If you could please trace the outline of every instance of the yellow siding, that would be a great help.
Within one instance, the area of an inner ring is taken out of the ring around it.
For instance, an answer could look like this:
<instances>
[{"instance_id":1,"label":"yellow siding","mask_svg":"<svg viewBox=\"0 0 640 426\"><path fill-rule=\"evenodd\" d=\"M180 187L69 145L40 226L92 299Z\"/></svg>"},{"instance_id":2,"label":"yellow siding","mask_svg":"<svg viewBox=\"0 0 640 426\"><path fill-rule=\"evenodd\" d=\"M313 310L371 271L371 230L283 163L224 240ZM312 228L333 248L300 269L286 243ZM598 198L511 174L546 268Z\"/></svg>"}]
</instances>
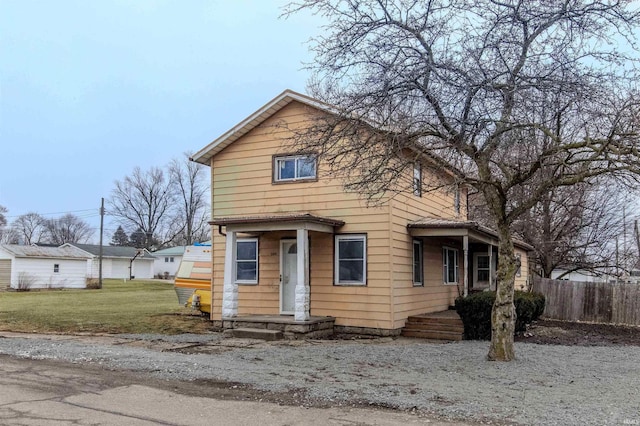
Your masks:
<instances>
[{"instance_id":1,"label":"yellow siding","mask_svg":"<svg viewBox=\"0 0 640 426\"><path fill-rule=\"evenodd\" d=\"M529 290L529 260L526 251L517 248L515 249L516 255L520 255L521 265L521 272L520 277L516 276L515 281L515 290Z\"/></svg>"},{"instance_id":2,"label":"yellow siding","mask_svg":"<svg viewBox=\"0 0 640 426\"><path fill-rule=\"evenodd\" d=\"M281 141L290 135L282 125L284 119L290 125L300 125L306 121L306 107L293 102L212 158L213 217L249 216L295 212L308 212L312 214L342 220L346 223L337 233L367 233L367 286L333 286L333 262L334 236L310 231L311 249L310 269L311 295L311 315L336 316L336 325L392 328L391 304L389 284L390 278L389 205L369 209L357 194L345 193L340 182L326 177L326 170L321 163L318 170L319 181L272 184L272 155L286 153ZM295 232L282 233L268 232L259 236L259 283L255 285L240 285L238 314L278 314L280 295L280 239L286 237L295 238ZM219 319L221 315L221 301L224 266L225 239L214 226L213 247L214 272L213 277L214 299L211 319Z\"/></svg>"},{"instance_id":3,"label":"yellow siding","mask_svg":"<svg viewBox=\"0 0 640 426\"><path fill-rule=\"evenodd\" d=\"M407 230L407 223L426 216L466 220L466 191L461 192L459 213L455 211L453 186L426 192L420 197L405 193L396 195L392 200L378 207L369 208L357 194L345 192L340 181L327 177L327 171L323 164L318 164L318 181L273 184L272 179L273 155L289 153L282 142L290 135L283 123L291 127L302 127L308 120L308 108L294 101L212 158L211 175L213 217L234 217L300 212L342 220L346 223L337 233L367 233L367 286L334 286L334 235L310 231L311 248L310 269L311 296L310 305L311 315L336 317L336 325L393 329L403 327L407 316L447 309L462 290L463 266L461 239L423 238L425 284L414 288L412 274L412 239ZM266 232L259 235L259 281L257 285L240 285L238 314L280 314L280 239L295 238L295 232ZM225 238L213 227L213 292L212 319L220 319L224 268ZM443 245L459 249L459 282L457 286L443 284L442 249ZM523 253L523 276L517 279L516 286L526 282L527 258ZM436 171L423 164L424 179L434 178Z\"/></svg>"},{"instance_id":4,"label":"yellow siding","mask_svg":"<svg viewBox=\"0 0 640 426\"><path fill-rule=\"evenodd\" d=\"M394 314L394 328L402 328L408 316L445 310L452 304L463 287L463 259L460 239L423 238L424 274L424 286L414 286L412 274L413 268L413 238L407 233L407 224L422 217L437 217L466 220L466 194L462 192L459 214L455 210L455 194L452 188L445 187L422 193L422 198L412 194L401 194L394 198L391 211L392 279ZM444 246L458 249L459 264L458 285L444 284L442 250ZM423 165L423 178L436 172Z\"/></svg>"}]
</instances>

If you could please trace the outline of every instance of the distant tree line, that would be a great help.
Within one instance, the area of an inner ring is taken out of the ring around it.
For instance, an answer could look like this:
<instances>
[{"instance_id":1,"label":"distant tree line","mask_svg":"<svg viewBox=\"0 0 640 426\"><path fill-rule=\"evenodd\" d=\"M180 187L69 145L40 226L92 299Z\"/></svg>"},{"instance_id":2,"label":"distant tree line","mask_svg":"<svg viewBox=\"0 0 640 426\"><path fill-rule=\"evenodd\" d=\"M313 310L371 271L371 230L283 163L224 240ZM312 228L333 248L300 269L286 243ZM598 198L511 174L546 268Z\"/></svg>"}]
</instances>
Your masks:
<instances>
[{"instance_id":1,"label":"distant tree line","mask_svg":"<svg viewBox=\"0 0 640 426\"><path fill-rule=\"evenodd\" d=\"M2 212L0 219L0 242L7 244L22 244L26 245L39 244L44 244L61 245L67 243L85 243L93 236L94 232L91 226L85 221L79 217L71 213L65 214L57 218L52 218L48 219L37 213L32 212L18 216L14 221L8 224L5 214L8 210L0 205L0 212Z\"/></svg>"},{"instance_id":2,"label":"distant tree line","mask_svg":"<svg viewBox=\"0 0 640 426\"><path fill-rule=\"evenodd\" d=\"M189 160L190 154L186 153L181 158L172 160L165 167L152 167L146 171L136 166L130 175L116 181L108 202L107 216L114 218L118 227L111 237L110 246L131 246L139 248L159 248L180 245L190 245L196 242L210 240L208 222L210 209L208 201L209 183L206 167ZM94 236L94 230L86 221L70 212L57 218L46 218L37 212L30 212L19 216L9 224L7 220L7 208L0 204L0 244L43 244L86 243Z\"/></svg>"},{"instance_id":3,"label":"distant tree line","mask_svg":"<svg viewBox=\"0 0 640 426\"><path fill-rule=\"evenodd\" d=\"M146 170L136 167L131 174L115 182L115 186L108 201L108 214L120 225L112 236L111 245L145 247L154 249L179 245L189 245L195 242L210 240L208 222L210 209L208 201L209 183L206 167L189 160L190 153L185 153L182 158L174 159L164 167L152 167Z\"/></svg>"}]
</instances>

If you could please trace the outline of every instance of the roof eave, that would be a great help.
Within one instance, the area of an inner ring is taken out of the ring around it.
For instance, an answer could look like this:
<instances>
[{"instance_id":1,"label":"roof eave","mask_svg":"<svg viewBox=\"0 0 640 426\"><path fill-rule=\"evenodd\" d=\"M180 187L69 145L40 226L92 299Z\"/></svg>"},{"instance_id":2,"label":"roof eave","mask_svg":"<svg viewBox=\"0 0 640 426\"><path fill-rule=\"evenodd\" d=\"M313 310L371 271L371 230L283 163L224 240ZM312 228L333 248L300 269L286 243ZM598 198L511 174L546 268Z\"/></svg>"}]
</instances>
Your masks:
<instances>
[{"instance_id":1,"label":"roof eave","mask_svg":"<svg viewBox=\"0 0 640 426\"><path fill-rule=\"evenodd\" d=\"M330 110L329 106L319 101L307 96L288 89L287 89L271 100L248 117L197 152L190 157L190 160L204 165L210 165L210 159L219 152L238 139L243 136L266 120L278 111L293 101L297 101L309 106L326 111Z\"/></svg>"}]
</instances>

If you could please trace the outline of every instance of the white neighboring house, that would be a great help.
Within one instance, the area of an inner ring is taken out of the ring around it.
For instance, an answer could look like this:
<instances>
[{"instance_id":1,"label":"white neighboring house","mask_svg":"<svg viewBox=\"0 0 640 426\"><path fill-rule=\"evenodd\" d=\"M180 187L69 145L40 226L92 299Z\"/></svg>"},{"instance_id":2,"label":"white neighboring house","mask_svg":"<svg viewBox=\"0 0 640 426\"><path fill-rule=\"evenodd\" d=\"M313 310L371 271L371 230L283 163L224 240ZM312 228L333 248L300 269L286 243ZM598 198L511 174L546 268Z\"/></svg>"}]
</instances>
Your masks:
<instances>
[{"instance_id":1,"label":"white neighboring house","mask_svg":"<svg viewBox=\"0 0 640 426\"><path fill-rule=\"evenodd\" d=\"M40 288L85 288L87 276L87 263L91 256L76 247L50 247L15 245L0 245L0 287L9 287L20 290Z\"/></svg>"},{"instance_id":2,"label":"white neighboring house","mask_svg":"<svg viewBox=\"0 0 640 426\"><path fill-rule=\"evenodd\" d=\"M142 279L146 279L153 278L153 266L155 258L145 249L137 249L133 247L107 246L103 246L102 278L127 279L131 277ZM92 278L98 278L99 274L99 258L100 246L96 245L72 243L66 243L60 247L73 246L85 252L90 258L86 267L86 275Z\"/></svg>"},{"instance_id":3,"label":"white neighboring house","mask_svg":"<svg viewBox=\"0 0 640 426\"><path fill-rule=\"evenodd\" d=\"M185 246L177 246L156 251L150 254L155 257L154 266L154 274L157 276L166 274L170 277L175 277L184 254L185 250Z\"/></svg>"},{"instance_id":4,"label":"white neighboring house","mask_svg":"<svg viewBox=\"0 0 640 426\"><path fill-rule=\"evenodd\" d=\"M567 273L568 269L560 267L555 269L551 273L551 279L556 279L572 281L579 282L602 282L607 281L605 276L596 274L590 271L585 270L581 269L573 271Z\"/></svg>"}]
</instances>

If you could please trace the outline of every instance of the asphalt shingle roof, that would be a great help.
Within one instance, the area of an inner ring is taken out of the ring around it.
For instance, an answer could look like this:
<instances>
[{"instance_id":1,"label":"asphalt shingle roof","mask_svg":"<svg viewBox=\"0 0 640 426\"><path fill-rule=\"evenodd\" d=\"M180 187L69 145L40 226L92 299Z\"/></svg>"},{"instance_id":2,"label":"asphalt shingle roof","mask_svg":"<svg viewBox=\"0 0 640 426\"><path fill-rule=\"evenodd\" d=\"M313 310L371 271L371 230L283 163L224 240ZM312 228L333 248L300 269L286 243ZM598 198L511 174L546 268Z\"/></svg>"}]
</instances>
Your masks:
<instances>
[{"instance_id":1,"label":"asphalt shingle roof","mask_svg":"<svg viewBox=\"0 0 640 426\"><path fill-rule=\"evenodd\" d=\"M139 250L133 247L109 246L103 246L103 257L117 257L130 259L134 257ZM98 245L83 244L71 243L71 245L92 254L92 255L97 256L99 255L100 246ZM155 259L150 253L145 250L143 255L139 255L137 259L143 258L152 260Z\"/></svg>"},{"instance_id":2,"label":"asphalt shingle roof","mask_svg":"<svg viewBox=\"0 0 640 426\"><path fill-rule=\"evenodd\" d=\"M73 246L57 247L48 247L25 245L2 245L1 247L6 251L16 257L27 258L47 258L70 259L86 259L91 258L85 252Z\"/></svg>"}]
</instances>

